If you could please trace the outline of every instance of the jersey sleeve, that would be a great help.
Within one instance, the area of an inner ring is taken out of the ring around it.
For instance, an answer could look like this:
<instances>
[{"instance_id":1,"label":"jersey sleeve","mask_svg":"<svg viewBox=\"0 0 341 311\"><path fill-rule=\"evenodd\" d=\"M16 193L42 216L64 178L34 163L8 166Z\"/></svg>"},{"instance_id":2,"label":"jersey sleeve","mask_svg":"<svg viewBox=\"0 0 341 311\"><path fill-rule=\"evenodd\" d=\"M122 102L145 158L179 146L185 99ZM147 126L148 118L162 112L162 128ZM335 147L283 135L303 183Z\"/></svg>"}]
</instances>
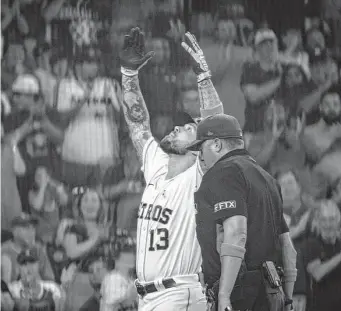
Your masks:
<instances>
[{"instance_id":1,"label":"jersey sleeve","mask_svg":"<svg viewBox=\"0 0 341 311\"><path fill-rule=\"evenodd\" d=\"M159 174L162 174L168 165L169 157L160 147L158 142L156 141L154 137L150 137L146 143L143 149L142 167L141 169L143 172L147 186L153 178Z\"/></svg>"},{"instance_id":2,"label":"jersey sleeve","mask_svg":"<svg viewBox=\"0 0 341 311\"><path fill-rule=\"evenodd\" d=\"M211 180L207 195L212 209L213 209L213 216L218 224L222 225L225 219L235 216L243 216L248 217L247 213L246 192L245 193L246 185L243 176L237 166L229 166L219 171L219 176L214 176L215 178Z\"/></svg>"}]
</instances>

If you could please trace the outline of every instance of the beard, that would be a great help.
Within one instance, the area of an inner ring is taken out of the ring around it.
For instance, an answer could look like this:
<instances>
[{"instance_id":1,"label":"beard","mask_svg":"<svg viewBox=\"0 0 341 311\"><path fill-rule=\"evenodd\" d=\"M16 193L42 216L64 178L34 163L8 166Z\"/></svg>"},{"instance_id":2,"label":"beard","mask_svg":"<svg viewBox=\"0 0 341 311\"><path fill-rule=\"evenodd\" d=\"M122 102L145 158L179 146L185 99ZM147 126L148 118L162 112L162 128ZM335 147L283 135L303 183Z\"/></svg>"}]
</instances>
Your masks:
<instances>
[{"instance_id":1,"label":"beard","mask_svg":"<svg viewBox=\"0 0 341 311\"><path fill-rule=\"evenodd\" d=\"M341 123L341 114L325 114L321 113L321 116L323 120L324 120L327 125L335 125L333 124Z\"/></svg>"},{"instance_id":2,"label":"beard","mask_svg":"<svg viewBox=\"0 0 341 311\"><path fill-rule=\"evenodd\" d=\"M187 149L184 147L180 147L175 145L173 141L168 137L170 136L167 136L163 138L160 143L160 147L165 153L170 154L180 155L184 155L187 153Z\"/></svg>"}]
</instances>

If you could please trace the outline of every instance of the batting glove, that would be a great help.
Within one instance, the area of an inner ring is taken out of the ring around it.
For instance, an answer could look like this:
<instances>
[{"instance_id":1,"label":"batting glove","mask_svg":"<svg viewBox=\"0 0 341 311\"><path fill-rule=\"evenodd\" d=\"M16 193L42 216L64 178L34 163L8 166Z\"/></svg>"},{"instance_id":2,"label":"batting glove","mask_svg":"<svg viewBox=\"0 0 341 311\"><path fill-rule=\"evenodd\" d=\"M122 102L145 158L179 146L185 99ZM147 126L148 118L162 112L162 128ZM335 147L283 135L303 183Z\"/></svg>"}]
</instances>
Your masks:
<instances>
[{"instance_id":1,"label":"batting glove","mask_svg":"<svg viewBox=\"0 0 341 311\"><path fill-rule=\"evenodd\" d=\"M137 27L131 29L128 35L125 36L123 48L120 54L121 66L121 70L122 74L129 76L137 75L139 70L153 57L155 53L151 51L147 53L145 51L145 42L144 35L140 29Z\"/></svg>"},{"instance_id":2,"label":"batting glove","mask_svg":"<svg viewBox=\"0 0 341 311\"><path fill-rule=\"evenodd\" d=\"M204 55L202 50L199 45L194 35L189 32L186 32L185 36L185 40L189 42L188 43L184 42L181 43L182 47L188 52L192 59L192 68L195 73L196 73L197 77L197 81L200 82L205 79L207 79L211 77L211 73L209 69Z\"/></svg>"}]
</instances>

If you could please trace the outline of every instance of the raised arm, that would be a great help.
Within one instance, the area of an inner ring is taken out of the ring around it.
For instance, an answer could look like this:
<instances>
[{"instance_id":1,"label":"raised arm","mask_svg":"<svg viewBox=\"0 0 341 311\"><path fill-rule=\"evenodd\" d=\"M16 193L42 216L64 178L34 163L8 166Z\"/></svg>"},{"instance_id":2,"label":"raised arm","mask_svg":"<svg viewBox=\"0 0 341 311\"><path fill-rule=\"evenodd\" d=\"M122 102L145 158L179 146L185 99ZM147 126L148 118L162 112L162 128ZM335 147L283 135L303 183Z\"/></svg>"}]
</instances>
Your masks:
<instances>
[{"instance_id":1,"label":"raised arm","mask_svg":"<svg viewBox=\"0 0 341 311\"><path fill-rule=\"evenodd\" d=\"M139 85L138 72L149 60L154 54L154 52L145 53L144 35L139 28L133 28L128 35L126 35L123 49L120 57L121 61L122 82L123 92L123 111L125 119L127 123L132 141L136 149L140 161L142 164L142 154L143 148L147 141L151 136L150 119L148 111Z\"/></svg>"},{"instance_id":2,"label":"raised arm","mask_svg":"<svg viewBox=\"0 0 341 311\"><path fill-rule=\"evenodd\" d=\"M224 112L223 106L221 102L218 94L211 80L211 73L209 69L202 50L199 45L195 37L191 33L187 32L185 35L188 43L182 41L182 47L189 53L192 58L192 67L197 76L200 105L201 117L208 117L206 116L222 113Z\"/></svg>"}]
</instances>

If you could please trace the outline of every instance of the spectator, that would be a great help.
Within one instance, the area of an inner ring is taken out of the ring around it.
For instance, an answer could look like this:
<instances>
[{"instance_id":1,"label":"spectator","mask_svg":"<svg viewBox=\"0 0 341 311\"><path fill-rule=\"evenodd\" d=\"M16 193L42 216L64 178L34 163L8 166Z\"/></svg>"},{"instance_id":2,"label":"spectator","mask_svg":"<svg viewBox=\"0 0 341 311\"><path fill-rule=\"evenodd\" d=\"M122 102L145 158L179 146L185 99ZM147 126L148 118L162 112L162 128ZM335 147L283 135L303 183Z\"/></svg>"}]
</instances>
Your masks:
<instances>
[{"instance_id":1,"label":"spectator","mask_svg":"<svg viewBox=\"0 0 341 311\"><path fill-rule=\"evenodd\" d=\"M2 5L1 12L2 17L1 24L2 31L7 41L8 40L16 40L20 39L23 35L27 35L30 29L27 21L25 17L21 11L23 4L24 6L24 1L18 0L13 1L9 1L9 3Z\"/></svg>"},{"instance_id":2,"label":"spectator","mask_svg":"<svg viewBox=\"0 0 341 311\"><path fill-rule=\"evenodd\" d=\"M113 310L123 311L124 310L137 310L137 293L134 285L132 281L128 279L119 272L114 270L107 274L102 283L101 292L100 311Z\"/></svg>"},{"instance_id":3,"label":"spectator","mask_svg":"<svg viewBox=\"0 0 341 311\"><path fill-rule=\"evenodd\" d=\"M332 197L331 197L334 202L338 204L338 205L341 212L341 176L334 184L333 188L332 189Z\"/></svg>"},{"instance_id":4,"label":"spectator","mask_svg":"<svg viewBox=\"0 0 341 311\"><path fill-rule=\"evenodd\" d=\"M305 151L310 162L314 167L314 171L318 172L325 176L329 182L335 181L341 174L338 163L341 159L340 157L341 113L341 95L339 86L333 86L322 95L320 103L320 120L315 124L306 127L303 133L302 141Z\"/></svg>"},{"instance_id":5,"label":"spectator","mask_svg":"<svg viewBox=\"0 0 341 311\"><path fill-rule=\"evenodd\" d=\"M132 236L136 236L136 224L137 210L141 200L141 196L143 191L144 185L144 180L141 174L140 165L135 148L129 139L122 150L124 177L123 183L128 183L128 186L126 186L126 190L121 196L117 206L118 212L118 218L117 225L119 231L127 230Z\"/></svg>"},{"instance_id":6,"label":"spectator","mask_svg":"<svg viewBox=\"0 0 341 311\"><path fill-rule=\"evenodd\" d=\"M9 91L11 88L14 81L17 77L17 75L22 73L26 70L25 65L26 54L23 45L19 42L15 42L17 43L12 43L8 45L7 49L4 49L4 57L1 64L1 85L3 91Z\"/></svg>"},{"instance_id":7,"label":"spectator","mask_svg":"<svg viewBox=\"0 0 341 311\"><path fill-rule=\"evenodd\" d=\"M307 281L307 277L304 264L304 259L302 251L302 245L306 235L308 222L311 218L312 210L313 206L308 206L304 203L302 189L299 183L299 180L293 171L283 171L276 175L276 178L281 188L281 192L283 200L284 215L290 231L290 235L293 241L297 254L297 260L296 267L298 271L297 279L296 279L293 298L294 302L295 310L300 310L304 311L306 307L307 297L309 294L309 284Z\"/></svg>"},{"instance_id":8,"label":"spectator","mask_svg":"<svg viewBox=\"0 0 341 311\"><path fill-rule=\"evenodd\" d=\"M325 37L323 33L318 27L314 26L307 30L307 31L305 35L305 48L307 51L309 55L321 56L327 52L326 41Z\"/></svg>"},{"instance_id":9,"label":"spectator","mask_svg":"<svg viewBox=\"0 0 341 311\"><path fill-rule=\"evenodd\" d=\"M76 202L76 207L75 212L76 220L67 220L62 221L59 227L56 242L56 246L61 246L61 249L57 249L53 257L56 258L58 252L64 251L61 255L67 258L66 265L61 277L61 281L64 286L68 288L67 305L70 310L77 310L85 303L84 296L87 298L91 295L92 289L89 280L89 267L94 260L102 257L108 262L114 258L115 249L113 243L115 236L112 229L112 223L107 221L106 208L102 199L96 191L90 189L81 194L79 198ZM80 297L76 301L74 297ZM62 259L57 261L62 262Z\"/></svg>"},{"instance_id":10,"label":"spectator","mask_svg":"<svg viewBox=\"0 0 341 311\"><path fill-rule=\"evenodd\" d=\"M9 311L13 311L14 307L15 304L11 294L7 285L4 281L1 280L1 310Z\"/></svg>"},{"instance_id":11,"label":"spectator","mask_svg":"<svg viewBox=\"0 0 341 311\"><path fill-rule=\"evenodd\" d=\"M293 171L287 171L285 170L275 175L278 182L281 188L281 192L283 200L283 204L284 212L290 231L291 238L296 241L305 236L305 232L307 227L307 222L309 218L311 212L312 206L305 206L302 200L302 189L297 176Z\"/></svg>"},{"instance_id":12,"label":"spectator","mask_svg":"<svg viewBox=\"0 0 341 311\"><path fill-rule=\"evenodd\" d=\"M307 271L312 278L312 303L309 310L316 311L334 311L341 309L341 298L340 294L341 290L340 284L341 274L341 246L340 235L341 221L340 212L336 205L333 201L325 201L315 215L313 222L313 226L316 236L309 238L306 242L305 254Z\"/></svg>"},{"instance_id":13,"label":"spectator","mask_svg":"<svg viewBox=\"0 0 341 311\"><path fill-rule=\"evenodd\" d=\"M213 37L203 38L200 41L204 54L207 55L207 62L209 67L212 72L212 78L215 86L226 111L237 118L242 126L244 123L244 119L245 99L240 88L240 80L242 73L243 64L252 59L252 49L247 46L240 46L237 42L237 27L234 21L224 16L219 16L217 23L216 30Z\"/></svg>"},{"instance_id":14,"label":"spectator","mask_svg":"<svg viewBox=\"0 0 341 311\"><path fill-rule=\"evenodd\" d=\"M52 108L54 100L54 94L57 81L53 74L50 61L51 53L51 48L48 43L44 43L39 45L34 49L33 54L34 58L36 61L37 66L34 71L35 76L38 78L41 86L41 90L44 100L45 104Z\"/></svg>"},{"instance_id":15,"label":"spectator","mask_svg":"<svg viewBox=\"0 0 341 311\"><path fill-rule=\"evenodd\" d=\"M122 49L124 41L124 37L136 24L136 20L129 18L123 14L124 18L118 18L113 20L112 25L110 32L110 36L109 40L111 45L110 54L104 54L105 59L105 63L108 68L106 69L110 72L110 76L118 80L121 78L120 65L119 52Z\"/></svg>"},{"instance_id":16,"label":"spectator","mask_svg":"<svg viewBox=\"0 0 341 311\"><path fill-rule=\"evenodd\" d=\"M94 291L93 295L89 298L79 310L82 311L100 311L101 288L102 283L104 279L115 267L115 262L113 261L109 263L104 261L100 259L96 259L93 263L90 264L89 269L90 274L89 279Z\"/></svg>"},{"instance_id":17,"label":"spectator","mask_svg":"<svg viewBox=\"0 0 341 311\"><path fill-rule=\"evenodd\" d=\"M301 67L307 77L310 77L309 61L309 57L307 53L303 50L303 44L302 35L299 29L294 29L290 28L285 31L282 36L282 42L284 50L280 56L281 61L284 63L292 63L297 65Z\"/></svg>"},{"instance_id":18,"label":"spectator","mask_svg":"<svg viewBox=\"0 0 341 311\"><path fill-rule=\"evenodd\" d=\"M262 167L268 170L272 174L273 174L284 168L293 168L297 170L303 170L305 165L305 155L300 142L300 137L302 129L302 120L299 118L295 118L293 124L288 123L287 114L283 106L274 102L265 110L264 127L264 131L249 135L247 147L250 153Z\"/></svg>"},{"instance_id":19,"label":"spectator","mask_svg":"<svg viewBox=\"0 0 341 311\"><path fill-rule=\"evenodd\" d=\"M173 127L173 123L172 118L169 114L163 114L159 114L154 116L151 122L151 126L152 132L154 137L160 141L165 135L171 131Z\"/></svg>"},{"instance_id":20,"label":"spectator","mask_svg":"<svg viewBox=\"0 0 341 311\"><path fill-rule=\"evenodd\" d=\"M278 55L277 38L274 32L268 29L261 29L256 33L254 41L255 49L255 61L244 63L240 84L246 100L244 132L258 132L264 130L264 115L271 101L275 96L281 84L282 78L282 67L278 61Z\"/></svg>"},{"instance_id":21,"label":"spectator","mask_svg":"<svg viewBox=\"0 0 341 311\"><path fill-rule=\"evenodd\" d=\"M330 56L326 47L325 39L323 33L317 28L312 28L307 32L306 39L306 49L309 55L310 69L313 82L319 87L323 88L323 86L327 86L322 91L324 91L333 84L337 84L339 79L338 68L336 63ZM315 104L314 108L316 108L316 104L318 103L318 100L315 100ZM313 109L311 107L309 111ZM312 117L313 119L314 113Z\"/></svg>"},{"instance_id":22,"label":"spectator","mask_svg":"<svg viewBox=\"0 0 341 311\"><path fill-rule=\"evenodd\" d=\"M196 118L200 117L200 108L197 104L199 101L199 93L197 88L184 88L179 90L180 95L179 98L179 107L178 109L187 113L194 118Z\"/></svg>"},{"instance_id":23,"label":"spectator","mask_svg":"<svg viewBox=\"0 0 341 311\"><path fill-rule=\"evenodd\" d=\"M10 229L10 225L12 220L16 217L20 216L22 212L22 208L19 194L16 181L15 165L18 170L18 166L24 167L23 161L21 157L18 153L13 153L13 146L9 142L2 138L1 143L1 180L3 181L1 184L1 229ZM3 125L3 121L6 116L10 113L11 107L7 98L4 93L1 93L1 107L2 133L1 137L3 138L4 134Z\"/></svg>"},{"instance_id":24,"label":"spectator","mask_svg":"<svg viewBox=\"0 0 341 311\"><path fill-rule=\"evenodd\" d=\"M24 311L25 310L35 310L58 311L62 311L64 306L64 296L59 286L55 282L42 280L39 271L39 255L35 249L28 249L22 251L17 257L20 273L20 279L9 284L9 288L15 303L16 310Z\"/></svg>"},{"instance_id":25,"label":"spectator","mask_svg":"<svg viewBox=\"0 0 341 311\"><path fill-rule=\"evenodd\" d=\"M278 97L282 101L285 108L288 112L290 117L297 117L302 111L302 106L299 104L302 102L308 97L310 97L312 92L315 91L316 86L308 77L303 69L300 65L296 64L288 64L285 68L283 74L282 83Z\"/></svg>"},{"instance_id":26,"label":"spectator","mask_svg":"<svg viewBox=\"0 0 341 311\"><path fill-rule=\"evenodd\" d=\"M44 247L41 243L37 241L36 234L36 227L39 221L28 215L24 214L12 220L12 229L13 239L10 240L2 244L1 251L1 259L2 279L9 284L9 283L17 280L19 275L19 269L16 258L24 250L28 248L34 248L37 252L39 259L39 271L40 275L43 280L54 280L54 277L51 266Z\"/></svg>"},{"instance_id":27,"label":"spectator","mask_svg":"<svg viewBox=\"0 0 341 311\"><path fill-rule=\"evenodd\" d=\"M48 167L52 172L56 164L55 147L63 140L63 133L51 120L56 123L56 115L54 111L47 109L41 97L40 86L36 77L30 74L19 75L12 85L12 96L13 108L10 114L5 118L3 122L5 133L5 139L10 143L17 158L21 155L23 160L20 164L20 169L16 167L19 194L21 199L22 207L25 212L29 212L28 193L32 183L37 165Z\"/></svg>"},{"instance_id":28,"label":"spectator","mask_svg":"<svg viewBox=\"0 0 341 311\"><path fill-rule=\"evenodd\" d=\"M311 79L307 86L307 90L303 93L308 93L305 97L300 97L297 106L298 111L304 111L306 115L306 124L309 125L313 124L317 122L319 118L319 111L318 106L320 102L321 96L324 92L330 88L336 80L335 75L331 75L322 73L322 76L320 76L321 71L320 70L323 65L319 59L314 57L315 58L311 58L310 64L311 72ZM332 73L334 70L326 66L330 69Z\"/></svg>"},{"instance_id":29,"label":"spectator","mask_svg":"<svg viewBox=\"0 0 341 311\"><path fill-rule=\"evenodd\" d=\"M91 48L83 50L78 56L73 76L61 80L57 89L57 96L56 109L66 115L64 125L65 131L64 140L62 146L62 182L72 187L87 185L89 175L99 176L99 164L104 161L114 166L118 163L120 150L119 140L120 122L121 116L120 112L121 90L120 86L117 81L101 76L99 72L99 66L100 56L98 51Z\"/></svg>"},{"instance_id":30,"label":"spectator","mask_svg":"<svg viewBox=\"0 0 341 311\"><path fill-rule=\"evenodd\" d=\"M37 228L37 235L40 236L44 243L52 243L56 233L60 221L66 214L65 208L68 202L68 196L63 185L53 180L44 167L38 167L35 173L35 183L33 189L30 190L29 195L29 202L31 207L32 213L39 221Z\"/></svg>"},{"instance_id":31,"label":"spectator","mask_svg":"<svg viewBox=\"0 0 341 311\"><path fill-rule=\"evenodd\" d=\"M189 59L181 46L181 42L184 38L186 27L184 23L182 14L177 1L154 1L154 6L150 14L146 19L146 29L150 32L150 36L154 38L165 38L168 42L170 53L170 66L176 71L185 67L189 68Z\"/></svg>"},{"instance_id":32,"label":"spectator","mask_svg":"<svg viewBox=\"0 0 341 311\"><path fill-rule=\"evenodd\" d=\"M53 51L50 59L50 63L52 70L52 74L58 82L62 79L66 78L69 74L70 69L69 67L69 63L66 55L63 51L59 51L59 53L57 50ZM51 104L54 105L56 104L54 100ZM55 88L54 90L54 94L56 92Z\"/></svg>"},{"instance_id":33,"label":"spectator","mask_svg":"<svg viewBox=\"0 0 341 311\"><path fill-rule=\"evenodd\" d=\"M98 42L100 32L109 28L108 26L112 12L111 7L109 9L107 3L102 1L83 1L79 2L70 0L53 0L45 12L46 20L48 20L49 24L48 34L51 45L59 50L57 52L65 52L69 61L77 59L77 55L73 53L79 49L80 49L92 46Z\"/></svg>"},{"instance_id":34,"label":"spectator","mask_svg":"<svg viewBox=\"0 0 341 311\"><path fill-rule=\"evenodd\" d=\"M170 63L171 53L169 42L167 39L159 37L155 37L150 39L150 50L154 50L155 54L151 61L150 65L141 74L145 75L141 80L141 87L149 110L152 116L161 113L172 115L174 113L176 106L176 79L177 73L175 69L171 67Z\"/></svg>"},{"instance_id":35,"label":"spectator","mask_svg":"<svg viewBox=\"0 0 341 311\"><path fill-rule=\"evenodd\" d=\"M338 67L336 63L333 59L329 57L325 50L320 53L315 51L310 54L310 65L311 75L314 82L318 85L323 85L327 81L331 81L331 83L338 83L339 78L338 71Z\"/></svg>"}]
</instances>

